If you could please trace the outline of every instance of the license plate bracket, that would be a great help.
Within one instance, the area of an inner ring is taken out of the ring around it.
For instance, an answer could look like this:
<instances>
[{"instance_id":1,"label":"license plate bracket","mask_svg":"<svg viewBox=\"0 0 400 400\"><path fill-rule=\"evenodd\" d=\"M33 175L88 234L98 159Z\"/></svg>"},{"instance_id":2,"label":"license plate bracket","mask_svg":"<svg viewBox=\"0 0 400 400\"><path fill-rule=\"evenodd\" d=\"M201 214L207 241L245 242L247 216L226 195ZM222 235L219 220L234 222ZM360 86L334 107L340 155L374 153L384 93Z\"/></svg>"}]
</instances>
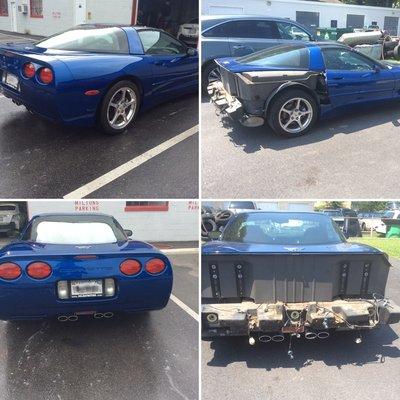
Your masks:
<instances>
[{"instance_id":1,"label":"license plate bracket","mask_svg":"<svg viewBox=\"0 0 400 400\"><path fill-rule=\"evenodd\" d=\"M8 86L18 91L20 90L19 78L15 75L6 71L5 71L3 75L3 83Z\"/></svg>"},{"instance_id":2,"label":"license plate bracket","mask_svg":"<svg viewBox=\"0 0 400 400\"><path fill-rule=\"evenodd\" d=\"M101 279L94 279L90 280L75 280L69 282L70 286L70 290L71 298L80 298L97 297L101 297L104 295L103 280Z\"/></svg>"}]
</instances>

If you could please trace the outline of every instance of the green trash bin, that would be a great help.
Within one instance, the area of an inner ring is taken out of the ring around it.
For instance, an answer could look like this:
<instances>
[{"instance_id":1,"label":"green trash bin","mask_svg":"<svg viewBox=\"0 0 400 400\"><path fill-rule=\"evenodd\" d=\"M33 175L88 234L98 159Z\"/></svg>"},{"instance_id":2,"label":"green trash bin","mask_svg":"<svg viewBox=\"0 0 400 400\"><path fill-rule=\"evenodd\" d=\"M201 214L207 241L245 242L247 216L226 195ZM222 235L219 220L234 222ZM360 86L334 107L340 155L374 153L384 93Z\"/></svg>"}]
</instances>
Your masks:
<instances>
[{"instance_id":1,"label":"green trash bin","mask_svg":"<svg viewBox=\"0 0 400 400\"><path fill-rule=\"evenodd\" d=\"M336 41L345 33L349 33L353 32L353 29L349 28L322 28L320 27L316 29L316 35L318 40L327 41Z\"/></svg>"},{"instance_id":2,"label":"green trash bin","mask_svg":"<svg viewBox=\"0 0 400 400\"><path fill-rule=\"evenodd\" d=\"M390 228L386 234L386 238L400 238L400 225L391 225Z\"/></svg>"}]
</instances>

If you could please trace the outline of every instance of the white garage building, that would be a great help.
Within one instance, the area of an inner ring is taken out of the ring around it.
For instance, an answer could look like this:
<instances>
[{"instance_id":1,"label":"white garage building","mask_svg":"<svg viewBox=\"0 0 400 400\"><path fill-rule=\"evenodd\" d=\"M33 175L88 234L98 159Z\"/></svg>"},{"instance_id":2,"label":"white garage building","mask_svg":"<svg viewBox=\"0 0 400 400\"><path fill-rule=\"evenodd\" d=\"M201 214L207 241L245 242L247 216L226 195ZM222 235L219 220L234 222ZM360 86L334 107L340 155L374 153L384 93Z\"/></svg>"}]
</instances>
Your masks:
<instances>
[{"instance_id":1,"label":"white garage building","mask_svg":"<svg viewBox=\"0 0 400 400\"><path fill-rule=\"evenodd\" d=\"M315 31L317 27L324 28L360 28L367 27L371 25L378 25L381 29L385 29L392 35L399 35L399 25L400 9L368 6L348 4L344 4L337 0L306 1L296 0L224 0L202 0L202 15L244 14L261 15L266 15L276 17L288 18L294 20Z\"/></svg>"},{"instance_id":2,"label":"white garage building","mask_svg":"<svg viewBox=\"0 0 400 400\"><path fill-rule=\"evenodd\" d=\"M29 219L35 215L43 213L71 212L84 213L92 212L109 214L115 217L124 229L129 229L133 231L133 238L140 240L155 242L176 241L194 241L198 240L199 232L199 205L197 201L171 201L167 202L163 201L152 202L144 201L129 201L115 200L109 201L103 200L55 201L44 200L46 201L31 200L27 202L27 211Z\"/></svg>"},{"instance_id":3,"label":"white garage building","mask_svg":"<svg viewBox=\"0 0 400 400\"><path fill-rule=\"evenodd\" d=\"M112 23L132 25L139 24L161 28L175 35L180 25L198 17L198 0L0 0L0 30L44 36L48 36L80 24L89 23Z\"/></svg>"}]
</instances>

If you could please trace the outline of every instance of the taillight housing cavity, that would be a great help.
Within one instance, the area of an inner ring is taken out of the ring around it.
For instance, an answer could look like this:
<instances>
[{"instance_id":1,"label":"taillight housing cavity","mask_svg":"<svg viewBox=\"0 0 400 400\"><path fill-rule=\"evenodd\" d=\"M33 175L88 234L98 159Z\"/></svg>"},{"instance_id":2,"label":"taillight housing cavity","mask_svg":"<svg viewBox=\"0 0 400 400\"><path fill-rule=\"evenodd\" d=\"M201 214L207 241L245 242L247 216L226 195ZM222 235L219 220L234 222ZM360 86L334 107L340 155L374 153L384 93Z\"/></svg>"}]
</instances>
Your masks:
<instances>
[{"instance_id":1,"label":"taillight housing cavity","mask_svg":"<svg viewBox=\"0 0 400 400\"><path fill-rule=\"evenodd\" d=\"M39 280L48 278L51 274L52 272L51 266L44 262L34 262L30 264L29 264L26 270L28 276L34 279L38 279Z\"/></svg>"},{"instance_id":2,"label":"taillight housing cavity","mask_svg":"<svg viewBox=\"0 0 400 400\"><path fill-rule=\"evenodd\" d=\"M52 83L54 79L54 75L52 70L50 68L44 67L45 68L41 68L38 72L38 77L40 82L47 85Z\"/></svg>"},{"instance_id":3,"label":"taillight housing cavity","mask_svg":"<svg viewBox=\"0 0 400 400\"><path fill-rule=\"evenodd\" d=\"M0 279L7 280L14 280L20 277L22 273L21 267L17 264L10 262L7 262L0 264Z\"/></svg>"},{"instance_id":4,"label":"taillight housing cavity","mask_svg":"<svg viewBox=\"0 0 400 400\"><path fill-rule=\"evenodd\" d=\"M22 69L23 75L24 77L29 79L34 77L36 73L36 69L34 64L32 63L27 63L25 64L24 64Z\"/></svg>"},{"instance_id":5,"label":"taillight housing cavity","mask_svg":"<svg viewBox=\"0 0 400 400\"><path fill-rule=\"evenodd\" d=\"M120 271L125 275L131 276L134 275L138 274L141 270L142 266L140 262L136 260L131 259L127 259L120 264Z\"/></svg>"},{"instance_id":6,"label":"taillight housing cavity","mask_svg":"<svg viewBox=\"0 0 400 400\"><path fill-rule=\"evenodd\" d=\"M69 290L69 286L68 281L60 281L57 283L57 287L58 297L61 299L68 299L70 296Z\"/></svg>"},{"instance_id":7,"label":"taillight housing cavity","mask_svg":"<svg viewBox=\"0 0 400 400\"><path fill-rule=\"evenodd\" d=\"M147 261L145 268L148 273L153 274L159 274L163 272L166 268L166 264L163 260L156 258L150 259L152 260Z\"/></svg>"},{"instance_id":8,"label":"taillight housing cavity","mask_svg":"<svg viewBox=\"0 0 400 400\"><path fill-rule=\"evenodd\" d=\"M106 297L113 297L115 294L115 283L113 278L106 278L104 281L104 293Z\"/></svg>"}]
</instances>

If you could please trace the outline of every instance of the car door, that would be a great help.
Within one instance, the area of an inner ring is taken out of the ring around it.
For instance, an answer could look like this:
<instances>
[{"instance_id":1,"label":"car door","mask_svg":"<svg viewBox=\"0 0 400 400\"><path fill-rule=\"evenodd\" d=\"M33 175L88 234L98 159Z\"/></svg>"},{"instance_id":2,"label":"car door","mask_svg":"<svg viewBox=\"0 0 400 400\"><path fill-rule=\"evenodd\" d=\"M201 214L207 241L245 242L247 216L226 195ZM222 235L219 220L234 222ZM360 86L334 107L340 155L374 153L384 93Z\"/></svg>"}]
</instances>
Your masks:
<instances>
[{"instance_id":1,"label":"car door","mask_svg":"<svg viewBox=\"0 0 400 400\"><path fill-rule=\"evenodd\" d=\"M379 65L379 63L352 50L344 48L323 48L322 51L325 65L329 97L333 106L340 106L355 103L367 102L382 99L392 98L394 95L395 82L392 72L388 69Z\"/></svg>"},{"instance_id":2,"label":"car door","mask_svg":"<svg viewBox=\"0 0 400 400\"><path fill-rule=\"evenodd\" d=\"M240 20L232 21L230 22L228 31L230 52L233 57L239 57L280 44L278 40L280 37L279 32L275 21L265 20L244 20Z\"/></svg>"},{"instance_id":3,"label":"car door","mask_svg":"<svg viewBox=\"0 0 400 400\"><path fill-rule=\"evenodd\" d=\"M176 92L181 92L187 88L195 86L198 80L198 58L197 51L193 49L189 49L186 45L164 32L156 29L147 29L143 30L139 30L138 33L144 49L145 55L152 69L153 74L152 91L152 95L164 95Z\"/></svg>"},{"instance_id":4,"label":"car door","mask_svg":"<svg viewBox=\"0 0 400 400\"><path fill-rule=\"evenodd\" d=\"M280 41L284 43L295 43L299 41L304 41L308 42L314 40L314 37L310 33L296 25L292 23L284 21L277 21L276 24L277 25L280 37Z\"/></svg>"}]
</instances>

